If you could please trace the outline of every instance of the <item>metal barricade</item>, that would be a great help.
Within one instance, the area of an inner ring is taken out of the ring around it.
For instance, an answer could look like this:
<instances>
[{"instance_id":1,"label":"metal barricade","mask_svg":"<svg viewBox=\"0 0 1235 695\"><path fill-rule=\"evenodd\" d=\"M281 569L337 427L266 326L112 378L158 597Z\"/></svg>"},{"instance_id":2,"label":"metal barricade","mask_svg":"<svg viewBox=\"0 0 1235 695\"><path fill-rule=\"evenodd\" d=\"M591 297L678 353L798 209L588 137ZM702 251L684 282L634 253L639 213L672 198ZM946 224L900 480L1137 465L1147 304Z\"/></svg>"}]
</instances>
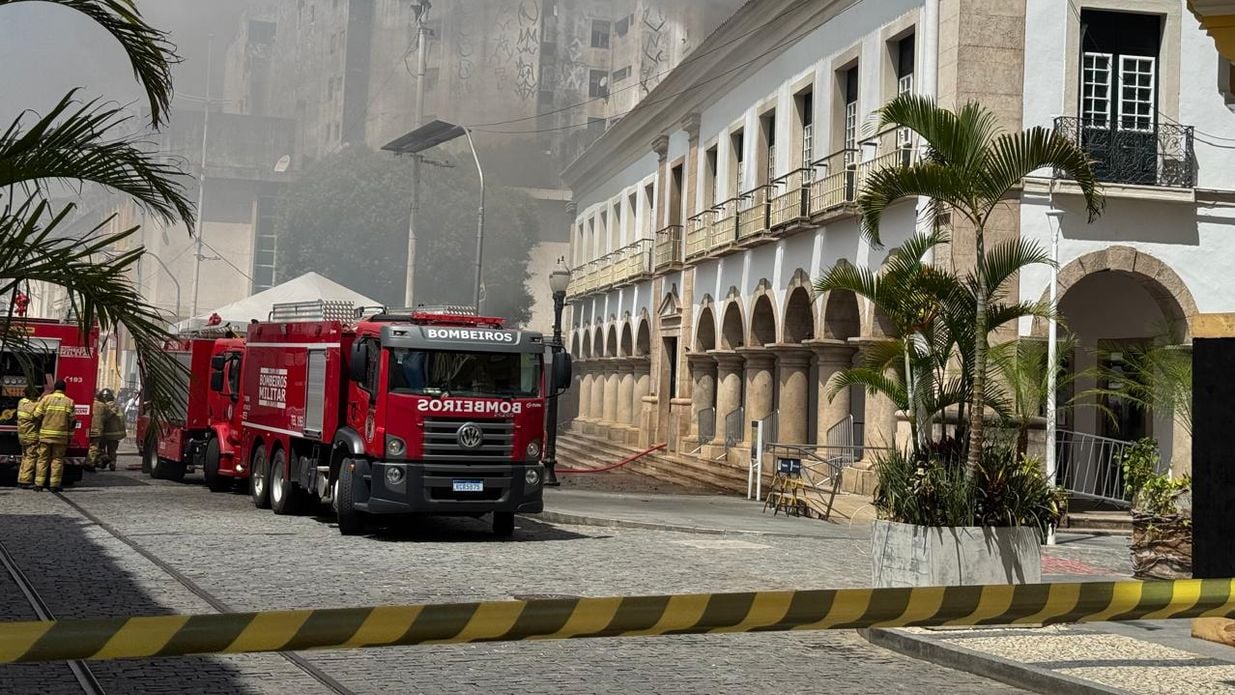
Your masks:
<instances>
[{"instance_id":1,"label":"metal barricade","mask_svg":"<svg viewBox=\"0 0 1235 695\"><path fill-rule=\"evenodd\" d=\"M1129 504L1124 491L1122 463L1125 452L1133 446L1134 442L1065 430L1056 430L1057 483L1075 496L1099 500L1122 506Z\"/></svg>"},{"instance_id":2,"label":"metal barricade","mask_svg":"<svg viewBox=\"0 0 1235 695\"><path fill-rule=\"evenodd\" d=\"M716 409L713 407L700 410L697 414L698 439L700 446L709 444L715 439L716 433Z\"/></svg>"},{"instance_id":3,"label":"metal barricade","mask_svg":"<svg viewBox=\"0 0 1235 695\"><path fill-rule=\"evenodd\" d=\"M725 416L725 448L729 449L741 442L744 435L745 417L745 411L743 407L739 407Z\"/></svg>"}]
</instances>

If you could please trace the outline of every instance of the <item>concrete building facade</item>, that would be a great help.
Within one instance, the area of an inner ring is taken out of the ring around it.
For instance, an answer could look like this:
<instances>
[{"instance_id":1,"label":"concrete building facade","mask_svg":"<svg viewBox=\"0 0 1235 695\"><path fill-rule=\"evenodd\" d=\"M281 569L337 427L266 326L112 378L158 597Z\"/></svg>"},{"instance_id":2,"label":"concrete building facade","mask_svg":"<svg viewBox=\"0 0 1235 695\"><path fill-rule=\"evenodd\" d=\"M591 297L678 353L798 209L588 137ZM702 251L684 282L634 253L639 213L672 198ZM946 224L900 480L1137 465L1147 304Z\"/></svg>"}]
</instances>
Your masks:
<instances>
[{"instance_id":1,"label":"concrete building facade","mask_svg":"<svg viewBox=\"0 0 1235 695\"><path fill-rule=\"evenodd\" d=\"M853 201L870 171L920 158L923 147L908 132L875 132L873 115L879 107L904 90L931 96L948 108L976 100L992 110L1006 130L1042 125L1070 134L1093 156L1108 202L1099 221L1087 225L1076 186L1048 171L1035 172L991 221L987 243L1024 236L1049 248L1059 218L1060 306L1064 325L1077 342L1066 363L1076 407L1066 409L1058 428L1074 440L1156 438L1166 461L1179 471L1188 469L1188 426L1170 412L1148 414L1117 398L1103 404L1118 415L1107 423L1082 394L1092 386L1083 375L1100 361L1113 368L1136 347L1187 343L1197 317L1235 309L1231 280L1222 267L1234 188L1229 165L1235 125L1220 78L1225 64L1182 0L1146 0L1132 4L1099 0L836 0L812 3L761 0L747 4L696 49L697 59L677 68L564 173L573 194L571 351L579 360L577 430L639 445L666 442L678 465L711 485L744 480L752 420L764 420L779 443L895 447L902 424L890 401L858 390L829 395L828 380L889 334L872 306L845 292L813 297L811 280L841 261L878 271L890 250L921 229L921 199L896 205L882 221L882 248L862 237ZM972 266L972 234L958 226L936 263L964 269ZM1048 296L1049 267L1022 272L1010 299L1035 300ZM870 492L869 455L845 479L849 489ZM1045 323L1024 321L1000 339L1044 337ZM1073 460L1073 476L1083 469L1110 463Z\"/></svg>"}]
</instances>

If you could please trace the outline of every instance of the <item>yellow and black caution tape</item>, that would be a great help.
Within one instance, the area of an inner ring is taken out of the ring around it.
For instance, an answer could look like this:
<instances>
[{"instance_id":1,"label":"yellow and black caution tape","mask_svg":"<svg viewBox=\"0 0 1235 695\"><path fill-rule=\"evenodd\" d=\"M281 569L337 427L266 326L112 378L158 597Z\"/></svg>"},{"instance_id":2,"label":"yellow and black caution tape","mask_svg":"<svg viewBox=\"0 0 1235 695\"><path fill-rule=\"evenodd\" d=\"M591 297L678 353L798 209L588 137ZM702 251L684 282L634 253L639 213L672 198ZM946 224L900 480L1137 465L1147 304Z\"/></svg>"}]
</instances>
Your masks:
<instances>
[{"instance_id":1,"label":"yellow and black caution tape","mask_svg":"<svg viewBox=\"0 0 1235 695\"><path fill-rule=\"evenodd\" d=\"M73 621L0 623L0 663L172 656L191 654L261 652L517 640L914 626L1032 624L1235 616L1235 579L1211 579L1162 582L1118 582L765 592L565 599L201 615L181 615Z\"/></svg>"}]
</instances>

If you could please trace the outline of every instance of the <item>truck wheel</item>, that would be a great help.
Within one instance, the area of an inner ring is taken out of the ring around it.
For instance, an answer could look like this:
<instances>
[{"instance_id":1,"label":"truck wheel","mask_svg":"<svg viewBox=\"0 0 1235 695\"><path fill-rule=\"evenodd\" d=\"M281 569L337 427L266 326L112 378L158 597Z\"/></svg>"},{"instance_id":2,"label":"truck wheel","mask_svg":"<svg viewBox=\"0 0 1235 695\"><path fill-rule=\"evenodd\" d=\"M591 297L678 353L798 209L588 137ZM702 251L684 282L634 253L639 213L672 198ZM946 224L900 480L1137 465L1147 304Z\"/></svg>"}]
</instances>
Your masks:
<instances>
[{"instance_id":1,"label":"truck wheel","mask_svg":"<svg viewBox=\"0 0 1235 695\"><path fill-rule=\"evenodd\" d=\"M492 524L493 532L498 538L509 538L513 535L514 529L514 513L510 512L494 512Z\"/></svg>"},{"instance_id":2,"label":"truck wheel","mask_svg":"<svg viewBox=\"0 0 1235 695\"><path fill-rule=\"evenodd\" d=\"M154 477L155 461L157 457L157 442L152 433L147 438L146 442L141 451L142 457L141 469L142 473Z\"/></svg>"},{"instance_id":3,"label":"truck wheel","mask_svg":"<svg viewBox=\"0 0 1235 695\"><path fill-rule=\"evenodd\" d=\"M209 489L213 492L225 492L232 486L232 479L219 474L220 454L218 440L212 437L207 444L202 465L203 474Z\"/></svg>"},{"instance_id":4,"label":"truck wheel","mask_svg":"<svg viewBox=\"0 0 1235 695\"><path fill-rule=\"evenodd\" d=\"M334 503L339 530L342 535L355 535L364 532L364 514L354 508L354 480L353 461L349 459L343 459L338 478L335 483L334 495Z\"/></svg>"},{"instance_id":5,"label":"truck wheel","mask_svg":"<svg viewBox=\"0 0 1235 695\"><path fill-rule=\"evenodd\" d=\"M254 455L250 470L249 487L251 497L255 507L259 509L266 509L270 507L268 484L269 465L265 447L260 444Z\"/></svg>"},{"instance_id":6,"label":"truck wheel","mask_svg":"<svg viewBox=\"0 0 1235 695\"><path fill-rule=\"evenodd\" d=\"M297 514L299 506L299 498L293 485L287 474L286 468L287 461L285 452L281 449L276 451L270 463L269 472L269 491L271 508L275 514L282 515Z\"/></svg>"}]
</instances>

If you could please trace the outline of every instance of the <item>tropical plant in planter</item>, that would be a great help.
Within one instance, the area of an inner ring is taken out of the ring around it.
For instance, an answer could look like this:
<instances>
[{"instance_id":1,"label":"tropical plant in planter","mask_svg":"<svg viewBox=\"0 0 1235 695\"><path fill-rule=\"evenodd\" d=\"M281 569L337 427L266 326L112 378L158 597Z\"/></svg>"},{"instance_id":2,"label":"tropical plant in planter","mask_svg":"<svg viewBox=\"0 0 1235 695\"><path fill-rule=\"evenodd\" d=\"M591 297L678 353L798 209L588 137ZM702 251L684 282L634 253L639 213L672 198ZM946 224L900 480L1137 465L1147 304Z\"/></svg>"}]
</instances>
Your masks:
<instances>
[{"instance_id":1,"label":"tropical plant in planter","mask_svg":"<svg viewBox=\"0 0 1235 695\"><path fill-rule=\"evenodd\" d=\"M1130 550L1134 576L1141 579L1177 579L1190 577L1192 570L1192 531L1190 501L1191 479L1187 476L1173 478L1167 473L1159 472L1160 462L1157 443L1151 439L1141 439L1125 451L1121 463L1124 475L1125 491L1132 504L1133 534Z\"/></svg>"},{"instance_id":2,"label":"tropical plant in planter","mask_svg":"<svg viewBox=\"0 0 1235 695\"><path fill-rule=\"evenodd\" d=\"M877 461L878 488L875 502L880 518L872 529L875 586L934 585L1040 581L1040 538L1061 516L1065 496L1049 484L1039 463L1018 454L1016 446L991 444L986 425L992 414L1007 421L1015 401L988 358L991 332L1024 316L1050 316L1049 306L1012 300L1010 291L1020 269L1050 260L1034 242L1018 239L987 245L984 230L1010 191L1035 169L1054 168L1077 183L1091 219L1101 212L1102 200L1088 156L1080 148L1052 130L1037 127L1016 133L1002 133L992 112L971 102L953 113L924 97L903 94L879 110L879 128L905 128L916 132L927 147L920 162L876 170L870 175L858 200L865 237L879 245L881 220L890 207L907 199L929 198L934 232L909 239L878 274L848 265L831 268L816 284L816 294L845 289L868 299L891 321L898 335L867 354L867 363L835 377L834 391L856 383L889 396L910 420L913 436L909 451L886 454ZM972 237L974 266L962 276L923 261L925 251L947 240L940 230L944 216Z\"/></svg>"}]
</instances>

